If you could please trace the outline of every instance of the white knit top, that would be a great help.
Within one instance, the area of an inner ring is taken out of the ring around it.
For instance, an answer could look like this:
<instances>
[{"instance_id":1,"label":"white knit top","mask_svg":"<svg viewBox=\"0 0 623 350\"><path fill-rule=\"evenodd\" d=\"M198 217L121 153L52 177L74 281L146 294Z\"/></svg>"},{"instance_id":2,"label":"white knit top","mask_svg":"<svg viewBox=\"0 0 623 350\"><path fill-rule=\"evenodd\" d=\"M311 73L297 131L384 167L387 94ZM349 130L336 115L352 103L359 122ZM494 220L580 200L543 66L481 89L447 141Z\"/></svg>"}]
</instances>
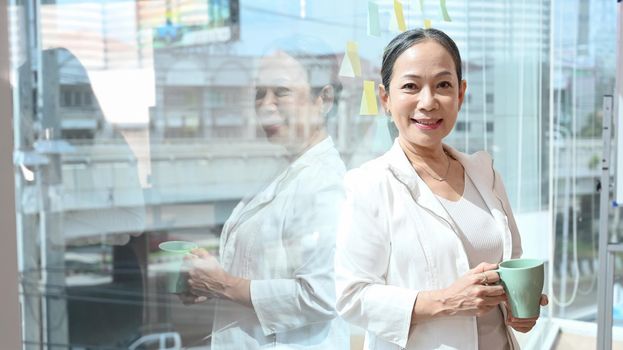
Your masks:
<instances>
[{"instance_id":1,"label":"white knit top","mask_svg":"<svg viewBox=\"0 0 623 350\"><path fill-rule=\"evenodd\" d=\"M482 262L495 263L501 263L503 251L502 237L497 232L494 219L482 197L469 177L465 173L465 184L463 196L457 201L453 201L437 196L441 203L455 222L460 231L459 235L462 241L471 269ZM479 349L508 349L509 347L503 315L498 307L477 319Z\"/></svg>"}]
</instances>

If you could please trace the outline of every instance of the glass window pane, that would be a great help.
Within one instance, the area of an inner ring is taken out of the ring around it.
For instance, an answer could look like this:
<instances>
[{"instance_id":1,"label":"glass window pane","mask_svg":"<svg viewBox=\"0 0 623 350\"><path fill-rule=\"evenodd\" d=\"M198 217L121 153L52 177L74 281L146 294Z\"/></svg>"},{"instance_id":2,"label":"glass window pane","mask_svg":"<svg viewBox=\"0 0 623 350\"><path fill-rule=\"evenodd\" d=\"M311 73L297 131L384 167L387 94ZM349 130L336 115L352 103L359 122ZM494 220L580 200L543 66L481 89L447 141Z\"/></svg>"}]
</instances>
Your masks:
<instances>
[{"instance_id":1,"label":"glass window pane","mask_svg":"<svg viewBox=\"0 0 623 350\"><path fill-rule=\"evenodd\" d=\"M13 87L14 91L17 213L25 344L82 348L151 348L161 341L173 347L219 348L279 344L336 349L361 347L365 331L337 317L333 258L341 205L346 196L343 185L344 173L386 153L398 132L377 97L384 46L398 33L394 1L190 0L12 1L8 2ZM536 1L447 1L448 20L438 1L402 1L407 28L423 27L429 21L454 39L462 55L462 71L468 87L455 128L444 142L465 153L488 151L502 179L521 234L524 256L546 260L547 290L551 303L541 315L594 321L596 308L596 239L598 223L597 183L601 150L601 96L613 91L615 56L615 3L609 0ZM233 277L202 292L201 304L191 297L188 270L199 259L209 273ZM199 258L183 257L194 246L204 249ZM378 9L378 36L369 26ZM365 80L373 87L368 108ZM233 294L219 287L244 285ZM187 242L176 248L165 248L172 242Z\"/></svg>"}]
</instances>

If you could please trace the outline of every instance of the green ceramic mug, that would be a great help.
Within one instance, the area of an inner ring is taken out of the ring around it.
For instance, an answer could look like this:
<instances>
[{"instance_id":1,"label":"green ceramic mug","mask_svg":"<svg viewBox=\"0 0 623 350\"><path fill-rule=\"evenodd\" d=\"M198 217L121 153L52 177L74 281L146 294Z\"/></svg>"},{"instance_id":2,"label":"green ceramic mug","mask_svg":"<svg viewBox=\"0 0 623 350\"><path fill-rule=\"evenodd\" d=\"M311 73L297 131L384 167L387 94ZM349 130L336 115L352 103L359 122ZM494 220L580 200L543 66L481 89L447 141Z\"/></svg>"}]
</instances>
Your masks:
<instances>
[{"instance_id":1,"label":"green ceramic mug","mask_svg":"<svg viewBox=\"0 0 623 350\"><path fill-rule=\"evenodd\" d=\"M501 282L508 297L508 303L515 318L531 318L538 317L540 313L540 300L544 283L544 264L542 260L534 259L512 259L500 263L497 271L500 277Z\"/></svg>"},{"instance_id":2,"label":"green ceramic mug","mask_svg":"<svg viewBox=\"0 0 623 350\"><path fill-rule=\"evenodd\" d=\"M197 243L185 241L167 241L159 244L159 248L164 252L163 254L166 258L166 262L163 268L165 273L166 282L166 291L170 293L184 293L188 288L187 282L181 273L180 273L183 266L183 262L184 256L194 249L198 247Z\"/></svg>"}]
</instances>

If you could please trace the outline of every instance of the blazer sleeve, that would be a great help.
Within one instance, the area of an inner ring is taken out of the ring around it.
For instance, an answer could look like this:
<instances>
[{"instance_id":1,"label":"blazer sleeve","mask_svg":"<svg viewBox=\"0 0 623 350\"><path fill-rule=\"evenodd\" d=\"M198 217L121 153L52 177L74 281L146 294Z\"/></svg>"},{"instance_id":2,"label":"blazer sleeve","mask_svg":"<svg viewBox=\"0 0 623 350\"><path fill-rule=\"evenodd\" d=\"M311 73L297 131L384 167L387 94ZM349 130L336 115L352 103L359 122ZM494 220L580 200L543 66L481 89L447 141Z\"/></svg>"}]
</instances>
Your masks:
<instances>
[{"instance_id":1,"label":"blazer sleeve","mask_svg":"<svg viewBox=\"0 0 623 350\"><path fill-rule=\"evenodd\" d=\"M408 340L412 310L419 291L386 284L386 279L392 249L388 223L389 217L383 207L383 193L379 186L371 183L365 179L370 176L365 170L355 169L346 174L345 180L346 198L338 228L335 270L336 268L337 308L338 313L349 322L365 329L378 337L404 348Z\"/></svg>"}]
</instances>

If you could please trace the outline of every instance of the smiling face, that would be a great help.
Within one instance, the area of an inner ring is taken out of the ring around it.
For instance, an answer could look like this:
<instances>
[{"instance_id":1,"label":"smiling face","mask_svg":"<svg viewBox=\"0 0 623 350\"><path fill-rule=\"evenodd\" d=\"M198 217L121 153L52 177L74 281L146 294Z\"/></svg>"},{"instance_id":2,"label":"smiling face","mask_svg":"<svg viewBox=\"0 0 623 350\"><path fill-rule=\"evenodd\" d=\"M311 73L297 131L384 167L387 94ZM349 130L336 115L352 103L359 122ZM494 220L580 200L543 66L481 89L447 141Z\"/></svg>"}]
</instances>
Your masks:
<instances>
[{"instance_id":1,"label":"smiling face","mask_svg":"<svg viewBox=\"0 0 623 350\"><path fill-rule=\"evenodd\" d=\"M314 130L322 126L324 122L323 107L323 99L319 97L313 97L308 75L302 64L288 54L281 52L276 52L262 59L256 81L255 109L259 124L269 140L282 143L290 141L301 142Z\"/></svg>"},{"instance_id":2,"label":"smiling face","mask_svg":"<svg viewBox=\"0 0 623 350\"><path fill-rule=\"evenodd\" d=\"M455 64L451 56L445 48L433 40L425 40L414 45L403 52L395 61L389 88L382 86L380 92L381 100L386 111L390 114L399 132L399 138L415 146L430 148L440 146L443 138L450 133L456 122L457 116L463 101L466 88L465 81L458 82Z\"/></svg>"}]
</instances>

